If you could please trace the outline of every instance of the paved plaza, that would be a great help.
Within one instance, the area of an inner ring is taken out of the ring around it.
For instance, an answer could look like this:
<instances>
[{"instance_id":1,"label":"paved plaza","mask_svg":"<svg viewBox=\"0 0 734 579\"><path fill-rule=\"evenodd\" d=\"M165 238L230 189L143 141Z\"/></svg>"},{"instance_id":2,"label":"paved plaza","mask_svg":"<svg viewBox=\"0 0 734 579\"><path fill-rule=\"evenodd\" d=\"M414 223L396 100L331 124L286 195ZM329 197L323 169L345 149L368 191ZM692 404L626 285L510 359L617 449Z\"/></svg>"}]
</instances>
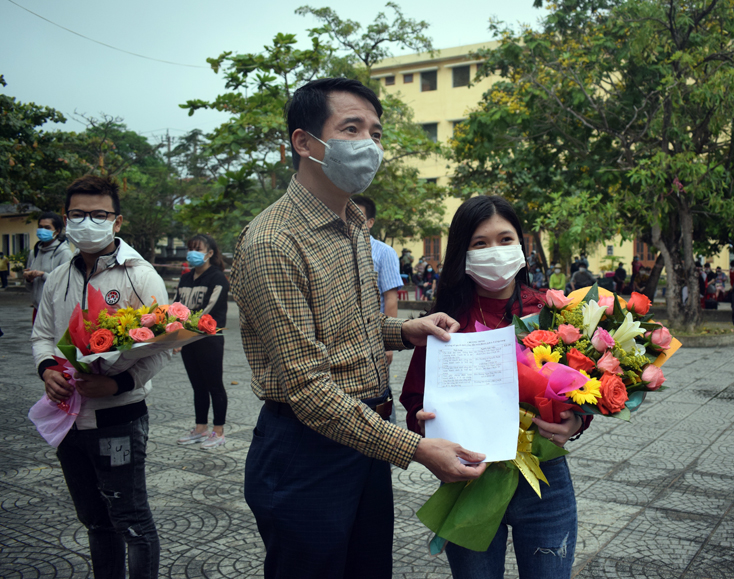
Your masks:
<instances>
[{"instance_id":1,"label":"paved plaza","mask_svg":"<svg viewBox=\"0 0 734 579\"><path fill-rule=\"evenodd\" d=\"M730 579L734 577L734 369L731 348L683 349L664 367L670 390L650 395L630 423L598 418L579 440L569 443L569 457L579 508L579 530L575 578ZM193 426L192 391L179 356L154 381L153 393L149 399L150 423L147 470L148 489L161 540L161 576L175 578L222 578L261 577L264 550L252 515L243 498L244 463L261 403L249 389L250 371L239 340L235 305L231 304L226 341L224 377L229 396L227 447L206 451L195 446L177 447L175 440ZM91 576L86 532L77 520L53 449L43 441L27 418L27 411L44 392L33 365L29 342L31 310L24 294L0 292L0 326L6 335L0 338L0 506L0 578L85 578ZM393 468L395 506L394 577L399 578L450 578L446 556L430 557L426 546L431 536L414 514L438 485L432 474L415 463L406 471ZM391 371L393 384L400 387L410 359L410 352L397 353ZM514 557L509 553L506 578L516 577ZM398 421L404 425L404 413L398 408Z\"/></svg>"}]
</instances>

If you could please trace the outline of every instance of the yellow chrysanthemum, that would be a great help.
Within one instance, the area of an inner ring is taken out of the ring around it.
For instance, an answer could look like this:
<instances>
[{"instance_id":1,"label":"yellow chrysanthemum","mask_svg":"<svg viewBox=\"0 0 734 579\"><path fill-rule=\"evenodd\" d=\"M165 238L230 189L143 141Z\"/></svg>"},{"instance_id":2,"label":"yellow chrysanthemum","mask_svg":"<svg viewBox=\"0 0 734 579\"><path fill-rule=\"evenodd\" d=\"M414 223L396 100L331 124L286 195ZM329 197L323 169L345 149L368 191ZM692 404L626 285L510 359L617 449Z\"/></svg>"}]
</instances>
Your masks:
<instances>
[{"instance_id":1,"label":"yellow chrysanthemum","mask_svg":"<svg viewBox=\"0 0 734 579\"><path fill-rule=\"evenodd\" d=\"M595 378L588 380L585 384L578 389L566 393L566 396L572 399L575 404L596 404L597 400L601 398L600 385L601 385L599 380Z\"/></svg>"},{"instance_id":2,"label":"yellow chrysanthemum","mask_svg":"<svg viewBox=\"0 0 734 579\"><path fill-rule=\"evenodd\" d=\"M140 316L150 313L150 307L144 305L142 306L136 310L136 313Z\"/></svg>"},{"instance_id":3,"label":"yellow chrysanthemum","mask_svg":"<svg viewBox=\"0 0 734 579\"><path fill-rule=\"evenodd\" d=\"M120 309L115 313L116 317L120 318L124 316L131 315L135 315L135 311L133 307L128 307L126 308L122 308Z\"/></svg>"},{"instance_id":4,"label":"yellow chrysanthemum","mask_svg":"<svg viewBox=\"0 0 734 579\"><path fill-rule=\"evenodd\" d=\"M553 352L550 346L546 345L541 345L536 347L532 350L535 362L538 368L542 367L544 363L551 362L559 362L561 354L558 352Z\"/></svg>"},{"instance_id":5,"label":"yellow chrysanthemum","mask_svg":"<svg viewBox=\"0 0 734 579\"><path fill-rule=\"evenodd\" d=\"M134 313L126 313L121 316L118 312L118 323L121 330L138 327L138 322L137 318Z\"/></svg>"}]
</instances>

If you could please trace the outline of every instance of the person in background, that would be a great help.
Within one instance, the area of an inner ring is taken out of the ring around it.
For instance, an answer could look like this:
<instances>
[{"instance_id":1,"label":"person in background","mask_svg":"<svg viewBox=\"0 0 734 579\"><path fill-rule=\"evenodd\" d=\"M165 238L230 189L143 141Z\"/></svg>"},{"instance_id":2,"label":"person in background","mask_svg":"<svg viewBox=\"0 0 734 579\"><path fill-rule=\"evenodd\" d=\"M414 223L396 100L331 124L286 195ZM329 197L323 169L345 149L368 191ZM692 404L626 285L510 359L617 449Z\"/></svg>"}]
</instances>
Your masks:
<instances>
[{"instance_id":1,"label":"person in background","mask_svg":"<svg viewBox=\"0 0 734 579\"><path fill-rule=\"evenodd\" d=\"M546 287L549 287L550 279L551 275L554 273L556 264L555 262L551 262L549 266L545 271Z\"/></svg>"},{"instance_id":2,"label":"person in background","mask_svg":"<svg viewBox=\"0 0 734 579\"><path fill-rule=\"evenodd\" d=\"M649 271L647 267L641 266L638 271L638 274L634 278L632 282L632 290L639 293L643 293L645 289L649 276Z\"/></svg>"},{"instance_id":3,"label":"person in background","mask_svg":"<svg viewBox=\"0 0 734 579\"><path fill-rule=\"evenodd\" d=\"M0 250L0 281L2 289L7 288L8 284L9 266L9 260L4 254L2 250Z\"/></svg>"},{"instance_id":4,"label":"person in background","mask_svg":"<svg viewBox=\"0 0 734 579\"><path fill-rule=\"evenodd\" d=\"M444 312L459 322L461 333L475 332L476 321L491 329L510 326L514 317L537 313L545 304L544 292L534 291L527 284L521 223L512 206L502 197L479 195L466 201L457 209L450 227L443 272L431 313ZM503 578L508 531L510 526L520 579L567 579L571 577L577 533L577 506L566 457L543 462L542 471L548 478L549 486L543 486L543 499L539 498L522 475L494 540L485 552L472 551L452 543L447 543L446 552L454 579ZM426 347L416 347L405 380L400 400L407 412L406 422L410 430L425 436L425 423L437 416L422 409L426 372ZM589 423L571 410L560 413L562 423L549 423L534 417L538 433L561 447Z\"/></svg>"},{"instance_id":5,"label":"person in background","mask_svg":"<svg viewBox=\"0 0 734 579\"><path fill-rule=\"evenodd\" d=\"M589 266L589 263L587 257L585 253L581 253L580 255L579 262L579 266L583 266L584 267L588 270Z\"/></svg>"},{"instance_id":6,"label":"person in background","mask_svg":"<svg viewBox=\"0 0 734 579\"><path fill-rule=\"evenodd\" d=\"M224 335L217 334L183 347L181 351L183 362L194 392L195 428L176 441L182 445L201 443L201 448L210 449L225 445L224 427L228 401L223 379ZM221 253L214 239L207 234L197 234L188 241L187 261L193 269L181 277L174 300L182 303L191 310L200 310L214 318L218 328L226 327L229 283L223 271L224 265ZM213 413L213 430L208 432L208 416L211 402Z\"/></svg>"},{"instance_id":7,"label":"person in background","mask_svg":"<svg viewBox=\"0 0 734 579\"><path fill-rule=\"evenodd\" d=\"M549 288L552 289L565 292L566 288L566 275L562 271L560 263L554 266L554 270L550 277L549 284Z\"/></svg>"},{"instance_id":8,"label":"person in background","mask_svg":"<svg viewBox=\"0 0 734 579\"><path fill-rule=\"evenodd\" d=\"M540 265L536 265L533 275L532 281L532 285L533 289L539 290L545 286L545 279L541 269Z\"/></svg>"},{"instance_id":9,"label":"person in background","mask_svg":"<svg viewBox=\"0 0 734 579\"><path fill-rule=\"evenodd\" d=\"M397 317L398 309L398 303L397 290L403 286L403 281L400 274L400 265L397 254L393 248L385 243L376 239L370 233L371 253L374 266L377 275L377 283L381 298L380 305L380 311L390 317ZM366 217L366 226L369 231L374 225L376 218L376 206L373 200L363 195L355 195L351 198L357 205ZM387 351L388 365L392 360L392 351Z\"/></svg>"},{"instance_id":10,"label":"person in background","mask_svg":"<svg viewBox=\"0 0 734 579\"><path fill-rule=\"evenodd\" d=\"M592 286L596 280L595 276L589 272L585 266L580 261L578 270L572 275L570 282L571 290L574 291L577 289Z\"/></svg>"},{"instance_id":11,"label":"person in background","mask_svg":"<svg viewBox=\"0 0 734 579\"><path fill-rule=\"evenodd\" d=\"M635 255L633 258L632 265L632 281L637 276L642 265L641 261L640 261L638 256Z\"/></svg>"},{"instance_id":12,"label":"person in background","mask_svg":"<svg viewBox=\"0 0 734 579\"><path fill-rule=\"evenodd\" d=\"M623 263L620 262L617 268L614 273L614 280L617 294L620 295L623 293L626 280L627 273L623 266Z\"/></svg>"},{"instance_id":13,"label":"person in background","mask_svg":"<svg viewBox=\"0 0 734 579\"><path fill-rule=\"evenodd\" d=\"M579 269L580 263L580 259L577 255L571 264L570 269L570 273L572 277Z\"/></svg>"},{"instance_id":14,"label":"person in background","mask_svg":"<svg viewBox=\"0 0 734 579\"><path fill-rule=\"evenodd\" d=\"M38 227L37 231L38 241L29 255L26 267L23 274L27 287L30 291L33 308L32 321L35 321L45 282L49 275L56 267L70 261L72 257L72 251L63 233L63 220L61 216L52 212L45 212L40 215L37 223Z\"/></svg>"},{"instance_id":15,"label":"person in background","mask_svg":"<svg viewBox=\"0 0 734 579\"><path fill-rule=\"evenodd\" d=\"M727 276L722 270L721 266L717 266L715 274L714 282L716 290L716 297L717 301L724 301L726 293L725 290L726 286Z\"/></svg>"},{"instance_id":16,"label":"person in background","mask_svg":"<svg viewBox=\"0 0 734 579\"><path fill-rule=\"evenodd\" d=\"M108 177L87 175L76 180L67 187L65 206L67 236L77 249L71 261L56 268L47 278L31 337L34 359L48 398L56 404L68 400L74 387L85 398L74 424L58 447L57 456L79 520L87 529L93 572L96 578L125 578L127 546L127 569L130 579L153 579L158 577L160 545L147 494L145 464L149 427L146 399L151 390L151 380L171 358L168 350L139 359L127 370L114 375L76 373L76 383L73 388L62 372L54 370L57 343L67 330L72 313L78 304L86 310L88 286L98 289L111 309L133 308L168 303L166 286L153 267L123 240L115 237L123 222L117 184Z\"/></svg>"},{"instance_id":17,"label":"person in background","mask_svg":"<svg viewBox=\"0 0 734 579\"><path fill-rule=\"evenodd\" d=\"M404 285L403 279L400 273L400 265L395 249L381 241L377 240L370 234L371 253L374 266L377 276L377 283L380 294L380 311L390 317L398 317L398 289ZM365 225L369 231L374 225L376 217L376 206L373 200L363 195L353 195L352 199L366 217ZM393 351L387 349L386 354L388 367L393 362ZM395 404L393 404L390 419L392 423L396 424L396 413ZM388 387L390 400L393 392L390 388L388 372Z\"/></svg>"},{"instance_id":18,"label":"person in background","mask_svg":"<svg viewBox=\"0 0 734 579\"><path fill-rule=\"evenodd\" d=\"M711 267L711 264L708 262L704 264L704 268L705 280L707 284L713 282L716 276L714 272Z\"/></svg>"},{"instance_id":19,"label":"person in background","mask_svg":"<svg viewBox=\"0 0 734 579\"><path fill-rule=\"evenodd\" d=\"M530 255L528 258L528 270L531 274L532 275L535 273L537 264L537 254L535 250L532 250Z\"/></svg>"},{"instance_id":20,"label":"person in background","mask_svg":"<svg viewBox=\"0 0 734 579\"><path fill-rule=\"evenodd\" d=\"M433 298L433 292L435 288L435 284L437 277L433 267L428 263L425 268L423 278L420 287L423 301L431 301Z\"/></svg>"}]
</instances>

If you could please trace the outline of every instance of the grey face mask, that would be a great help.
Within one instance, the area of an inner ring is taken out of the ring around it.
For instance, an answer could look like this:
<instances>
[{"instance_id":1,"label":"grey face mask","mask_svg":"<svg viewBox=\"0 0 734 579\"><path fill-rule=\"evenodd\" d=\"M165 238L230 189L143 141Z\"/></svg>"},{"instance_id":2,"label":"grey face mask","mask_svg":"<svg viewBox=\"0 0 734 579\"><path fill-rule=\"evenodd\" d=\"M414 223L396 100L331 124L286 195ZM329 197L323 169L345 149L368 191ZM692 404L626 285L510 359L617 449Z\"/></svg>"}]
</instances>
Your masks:
<instances>
[{"instance_id":1,"label":"grey face mask","mask_svg":"<svg viewBox=\"0 0 734 579\"><path fill-rule=\"evenodd\" d=\"M363 192L371 183L383 159L383 152L371 138L358 140L349 140L329 139L328 142L324 142L308 132L315 139L325 145L325 152L323 162L309 155L310 159L322 165L323 171L336 187L348 194L358 194Z\"/></svg>"}]
</instances>

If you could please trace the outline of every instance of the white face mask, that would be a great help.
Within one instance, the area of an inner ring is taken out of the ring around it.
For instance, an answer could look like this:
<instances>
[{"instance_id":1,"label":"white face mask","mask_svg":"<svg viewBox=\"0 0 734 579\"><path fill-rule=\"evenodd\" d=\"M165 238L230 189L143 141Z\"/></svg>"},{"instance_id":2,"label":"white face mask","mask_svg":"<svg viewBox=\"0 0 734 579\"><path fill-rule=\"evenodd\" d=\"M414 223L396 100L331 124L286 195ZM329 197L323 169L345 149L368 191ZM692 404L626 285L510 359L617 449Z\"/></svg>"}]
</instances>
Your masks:
<instances>
[{"instance_id":1,"label":"white face mask","mask_svg":"<svg viewBox=\"0 0 734 579\"><path fill-rule=\"evenodd\" d=\"M75 224L67 219L66 234L75 246L85 253L99 253L112 243L115 235L113 227L115 222L108 220L101 224L93 223L88 216L81 223Z\"/></svg>"},{"instance_id":2,"label":"white face mask","mask_svg":"<svg viewBox=\"0 0 734 579\"><path fill-rule=\"evenodd\" d=\"M498 246L467 251L465 271L475 282L487 291L496 292L503 290L511 284L517 274L525 265L526 260L521 245Z\"/></svg>"},{"instance_id":3,"label":"white face mask","mask_svg":"<svg viewBox=\"0 0 734 579\"><path fill-rule=\"evenodd\" d=\"M347 140L329 139L327 143L309 133L314 139L325 145L324 159L321 161L309 155L309 159L322 165L323 171L336 187L348 194L358 194L363 192L371 183L379 168L383 158L383 152L377 145L372 138L357 140Z\"/></svg>"}]
</instances>

